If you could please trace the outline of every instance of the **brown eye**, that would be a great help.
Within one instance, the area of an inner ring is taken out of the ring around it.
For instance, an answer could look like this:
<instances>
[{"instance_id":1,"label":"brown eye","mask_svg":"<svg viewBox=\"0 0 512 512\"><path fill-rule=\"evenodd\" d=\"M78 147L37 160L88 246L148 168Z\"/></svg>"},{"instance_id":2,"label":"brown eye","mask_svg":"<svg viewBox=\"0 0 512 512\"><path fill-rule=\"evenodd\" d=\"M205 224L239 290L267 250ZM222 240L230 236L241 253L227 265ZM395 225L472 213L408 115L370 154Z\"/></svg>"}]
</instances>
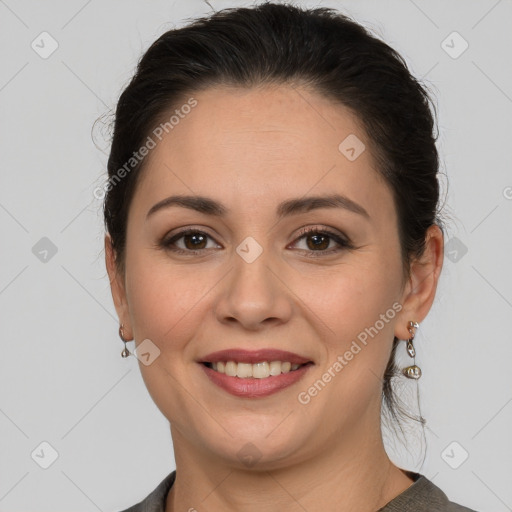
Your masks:
<instances>
[{"instance_id":1,"label":"brown eye","mask_svg":"<svg viewBox=\"0 0 512 512\"><path fill-rule=\"evenodd\" d=\"M349 241L345 239L339 234L326 229L313 228L309 228L301 232L301 234L294 245L299 249L308 253L312 256L316 256L327 255L338 252L344 249L352 248L353 247ZM304 245L307 247L300 247L301 240L305 240ZM330 246L332 241L335 246Z\"/></svg>"},{"instance_id":2,"label":"brown eye","mask_svg":"<svg viewBox=\"0 0 512 512\"><path fill-rule=\"evenodd\" d=\"M207 237L200 233L195 233L193 234L187 234L183 236L184 245L188 249L193 250L200 249L204 249L205 247Z\"/></svg>"},{"instance_id":3,"label":"brown eye","mask_svg":"<svg viewBox=\"0 0 512 512\"><path fill-rule=\"evenodd\" d=\"M320 250L328 248L330 241L330 237L324 235L319 233L314 234L309 234L305 237L307 241L307 245L309 249L314 250L320 249Z\"/></svg>"},{"instance_id":4,"label":"brown eye","mask_svg":"<svg viewBox=\"0 0 512 512\"><path fill-rule=\"evenodd\" d=\"M214 239L206 233L195 229L188 229L176 234L167 240L163 240L161 244L164 248L177 253L184 254L197 254L202 251L212 248L213 247L208 247L208 242ZM213 244L217 248L221 247L217 244Z\"/></svg>"}]
</instances>

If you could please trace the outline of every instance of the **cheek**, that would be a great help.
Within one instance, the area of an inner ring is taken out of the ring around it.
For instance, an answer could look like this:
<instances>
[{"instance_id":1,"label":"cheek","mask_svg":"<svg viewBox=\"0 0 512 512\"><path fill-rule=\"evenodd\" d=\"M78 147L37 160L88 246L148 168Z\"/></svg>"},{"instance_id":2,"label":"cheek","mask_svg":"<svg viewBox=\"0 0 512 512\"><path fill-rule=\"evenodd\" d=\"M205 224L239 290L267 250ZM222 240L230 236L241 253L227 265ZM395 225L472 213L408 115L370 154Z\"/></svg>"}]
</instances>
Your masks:
<instances>
[{"instance_id":1,"label":"cheek","mask_svg":"<svg viewBox=\"0 0 512 512\"><path fill-rule=\"evenodd\" d=\"M135 339L139 342L147 338L154 342L171 365L175 366L178 361L187 361L193 356L189 352L189 343L205 326L206 317L211 309L216 286L226 272L225 268L215 268L211 266L184 262L180 264L173 262L162 253L157 255L141 248L134 248L127 260L127 291L131 319Z\"/></svg>"},{"instance_id":2,"label":"cheek","mask_svg":"<svg viewBox=\"0 0 512 512\"><path fill-rule=\"evenodd\" d=\"M310 286L306 302L309 309L315 313L317 332L323 343L325 360L322 361L321 373L304 384L303 392L316 396L316 388L322 389L324 385L318 384L318 379L325 383L325 390L318 393L318 398L313 399L310 405L319 416L324 415L323 408L335 404L339 410L352 412L344 421L346 426L364 414L370 403L379 403L381 394L383 376L390 354L393 338L395 316L401 308L397 301L396 287L389 273L381 272L379 265L375 264L364 269L352 267L315 281L314 286ZM306 294L305 288L301 293Z\"/></svg>"},{"instance_id":3,"label":"cheek","mask_svg":"<svg viewBox=\"0 0 512 512\"><path fill-rule=\"evenodd\" d=\"M159 348L160 354L151 365L138 364L147 389L153 400L164 416L171 419L175 424L187 429L194 420L186 411L194 410L196 405L188 392L183 392L184 384L188 382L190 360L193 356L189 351L189 342L201 327L204 316L204 309L207 305L208 291L213 284L203 272L200 276L191 268L172 266L132 253L132 258L127 264L127 291L129 299L130 316L137 345L148 338ZM171 411L183 411L175 418Z\"/></svg>"},{"instance_id":4,"label":"cheek","mask_svg":"<svg viewBox=\"0 0 512 512\"><path fill-rule=\"evenodd\" d=\"M295 284L298 296L305 299L304 301L333 334L338 336L342 339L355 336L366 327L374 324L392 305L397 299L399 290L397 285L398 271L391 266L367 255L363 258L359 257L361 261L355 262L358 256L354 256L354 263L345 263L332 268L327 271L310 276L306 279L303 274Z\"/></svg>"},{"instance_id":5,"label":"cheek","mask_svg":"<svg viewBox=\"0 0 512 512\"><path fill-rule=\"evenodd\" d=\"M398 263L385 257L380 253L368 251L364 255L354 256L353 262L340 265L321 275L317 273L314 279L298 280L295 284L300 290L297 294L304 299L307 306L304 310L314 312L313 320L318 327L317 335L322 339L325 357L322 370L336 375L325 398L329 395L335 402L356 410L359 403L367 403L370 397L380 396L381 379L383 375L388 361L393 339L395 318L401 307L397 300L399 296L398 276L400 271ZM330 380L329 374L324 379Z\"/></svg>"}]
</instances>

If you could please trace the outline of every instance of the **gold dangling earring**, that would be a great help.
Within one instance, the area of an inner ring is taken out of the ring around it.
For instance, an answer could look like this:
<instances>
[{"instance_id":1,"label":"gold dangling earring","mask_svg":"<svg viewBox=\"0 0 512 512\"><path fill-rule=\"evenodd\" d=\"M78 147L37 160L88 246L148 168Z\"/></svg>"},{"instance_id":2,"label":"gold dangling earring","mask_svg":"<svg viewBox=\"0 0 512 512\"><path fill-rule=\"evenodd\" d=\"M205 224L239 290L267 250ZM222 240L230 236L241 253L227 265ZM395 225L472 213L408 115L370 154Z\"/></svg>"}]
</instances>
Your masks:
<instances>
[{"instance_id":1,"label":"gold dangling earring","mask_svg":"<svg viewBox=\"0 0 512 512\"><path fill-rule=\"evenodd\" d=\"M406 347L408 355L414 360L416 355L414 347L413 342L415 335L414 329L418 329L419 325L416 321L409 321L408 326L408 330L410 334L410 337L407 341L407 345ZM415 364L414 364L403 369L402 372L407 378L418 380L422 376L422 372L420 368Z\"/></svg>"},{"instance_id":2,"label":"gold dangling earring","mask_svg":"<svg viewBox=\"0 0 512 512\"><path fill-rule=\"evenodd\" d=\"M121 355L124 359L125 358L131 355L131 354L127 348L126 345L127 341L124 337L123 330L123 325L121 324L119 328L119 336L125 345L123 351L122 350Z\"/></svg>"}]
</instances>

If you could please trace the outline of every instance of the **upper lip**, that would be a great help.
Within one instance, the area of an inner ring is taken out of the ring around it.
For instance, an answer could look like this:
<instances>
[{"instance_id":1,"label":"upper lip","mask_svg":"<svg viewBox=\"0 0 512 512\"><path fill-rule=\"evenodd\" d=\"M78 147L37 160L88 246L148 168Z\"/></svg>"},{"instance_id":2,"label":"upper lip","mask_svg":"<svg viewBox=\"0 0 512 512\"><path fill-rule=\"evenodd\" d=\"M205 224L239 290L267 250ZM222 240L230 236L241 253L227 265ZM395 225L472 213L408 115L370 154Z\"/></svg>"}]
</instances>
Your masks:
<instances>
[{"instance_id":1,"label":"upper lip","mask_svg":"<svg viewBox=\"0 0 512 512\"><path fill-rule=\"evenodd\" d=\"M292 352L275 349L262 349L254 351L233 348L211 353L201 358L199 362L203 363L224 362L232 361L244 363L249 363L253 364L266 361L276 361L289 362L293 364L304 364L313 361Z\"/></svg>"}]
</instances>

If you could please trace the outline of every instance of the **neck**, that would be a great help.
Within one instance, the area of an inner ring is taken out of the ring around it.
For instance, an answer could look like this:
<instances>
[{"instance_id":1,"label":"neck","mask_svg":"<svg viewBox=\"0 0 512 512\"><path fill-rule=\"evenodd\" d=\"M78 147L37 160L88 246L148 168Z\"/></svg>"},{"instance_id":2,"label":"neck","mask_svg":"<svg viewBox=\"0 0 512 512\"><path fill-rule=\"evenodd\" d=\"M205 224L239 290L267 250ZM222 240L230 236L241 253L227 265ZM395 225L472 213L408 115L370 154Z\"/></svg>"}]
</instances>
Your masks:
<instances>
[{"instance_id":1,"label":"neck","mask_svg":"<svg viewBox=\"0 0 512 512\"><path fill-rule=\"evenodd\" d=\"M267 469L241 469L228 461L199 451L196 445L171 427L176 463L176 480L166 499L166 512L182 510L207 509L213 512L220 511L227 512L243 510L249 512L262 511L277 512L285 509L289 512L324 509L345 512L356 510L363 512L374 512L385 505L411 485L413 481L406 473L391 462L383 446L380 427L372 437L363 429L359 429L358 443L354 436L338 432L323 450L315 449L314 456L304 458L295 464Z\"/></svg>"}]
</instances>

